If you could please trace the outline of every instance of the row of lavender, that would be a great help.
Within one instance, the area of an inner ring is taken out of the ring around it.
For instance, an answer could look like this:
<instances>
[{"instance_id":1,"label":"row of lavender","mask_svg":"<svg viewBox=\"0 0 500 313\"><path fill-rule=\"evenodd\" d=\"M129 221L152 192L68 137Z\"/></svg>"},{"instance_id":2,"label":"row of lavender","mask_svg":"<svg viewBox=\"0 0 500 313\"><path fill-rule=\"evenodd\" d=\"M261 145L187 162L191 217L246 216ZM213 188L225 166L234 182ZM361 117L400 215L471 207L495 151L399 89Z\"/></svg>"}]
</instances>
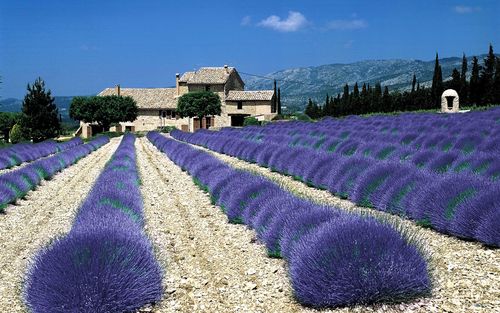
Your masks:
<instances>
[{"instance_id":1,"label":"row of lavender","mask_svg":"<svg viewBox=\"0 0 500 313\"><path fill-rule=\"evenodd\" d=\"M438 174L455 173L481 176L492 181L497 181L500 177L500 160L497 156L500 152L500 141L492 145L490 141L484 151L474 150L480 140L474 140L469 136L460 139L454 144L442 144L438 146L453 146L454 150L436 149L437 142L446 136L442 134L432 136L419 148L400 146L382 141L373 140L367 142L346 138L318 138L305 136L269 135L264 139L260 138L261 134L244 129L224 130L218 133L202 130L206 135L215 135L219 138L224 137L233 138L238 137L253 142L280 145L284 147L305 150L309 149L322 153L338 154L347 157L353 156L365 158L375 161L387 161L401 163L419 169L426 169Z\"/></svg>"},{"instance_id":2,"label":"row of lavender","mask_svg":"<svg viewBox=\"0 0 500 313\"><path fill-rule=\"evenodd\" d=\"M480 175L492 180L500 179L500 160L497 156L500 152L500 123L485 119L479 118L483 112L466 115L457 115L445 119L450 121L461 120L459 116L468 116L468 119L478 117L474 123L461 130L427 130L418 123L420 115L413 113L416 121L404 120L406 127L394 128L386 132L381 132L375 127L366 127L366 121L376 122L378 120L388 122L388 117L356 118L350 118L341 122L337 121L332 129L326 128L327 122L311 123L298 122L284 123L277 123L264 127L248 127L241 129L223 129L222 132L229 136L237 136L253 141L278 144L310 149L349 156L353 155L380 160L390 160L413 165L419 168L426 168L438 173L445 173L450 172ZM443 119L441 115L429 115L428 120L435 120ZM492 110L491 115L495 116L500 110Z\"/></svg>"},{"instance_id":3,"label":"row of lavender","mask_svg":"<svg viewBox=\"0 0 500 313\"><path fill-rule=\"evenodd\" d=\"M347 198L363 206L371 207L412 219L423 225L431 227L441 232L468 239L474 239L489 245L500 246L500 184L477 176L460 173L437 174L431 171L391 160L376 160L355 155L349 156L308 149L293 148L285 145L250 141L234 136L227 136L225 132L197 132L193 134L175 131L170 134L177 139L204 146L215 151L243 159L291 176L312 186L328 190L332 193L343 198Z\"/></svg>"},{"instance_id":4,"label":"row of lavender","mask_svg":"<svg viewBox=\"0 0 500 313\"><path fill-rule=\"evenodd\" d=\"M132 134L126 134L117 150L98 178L94 186L79 210L70 232L62 238L58 238L36 256L28 272L25 287L25 301L32 312L132 312L149 303L159 300L162 294L161 278L162 272L153 254L152 246L144 232L143 204L139 188L140 181L136 165L136 155L134 146L135 138Z\"/></svg>"},{"instance_id":5,"label":"row of lavender","mask_svg":"<svg viewBox=\"0 0 500 313\"><path fill-rule=\"evenodd\" d=\"M303 304L317 307L362 304L385 301L403 301L426 295L430 292L431 282L425 257L418 244L408 233L400 233L393 226L370 217L354 215L333 207L326 207L295 196L285 191L269 180L243 171L237 171L209 154L184 143L169 139L155 132L151 132L146 136L159 150L167 154L170 159L190 174L198 185L210 194L214 202L222 208L231 223L243 223L256 231L258 237L265 245L271 257L282 257L288 261L291 281L296 298Z\"/></svg>"},{"instance_id":6,"label":"row of lavender","mask_svg":"<svg viewBox=\"0 0 500 313\"><path fill-rule=\"evenodd\" d=\"M368 118L353 116L343 119L325 119L317 123L296 122L286 123L274 123L264 127L246 127L240 131L259 134L258 139L269 140L273 142L281 142L288 139L282 136L294 136L298 135L309 136L312 141L319 138L336 139L343 139L348 138L363 142L378 141L417 148L424 146L435 146L441 143L440 147L445 150L454 149L467 151L472 148L467 146L470 142L482 145L478 150L487 150L493 148L494 142L500 140L500 108L486 111L452 115L442 114L404 114L397 116L375 116Z\"/></svg>"},{"instance_id":7,"label":"row of lavender","mask_svg":"<svg viewBox=\"0 0 500 313\"><path fill-rule=\"evenodd\" d=\"M79 160L109 142L108 136L100 136L86 144L74 146L54 155L50 157L35 161L21 168L0 175L0 212L2 212L9 203L13 203L18 199L26 195L30 190L34 190L40 183L43 179L47 180L60 171L74 164Z\"/></svg>"},{"instance_id":8,"label":"row of lavender","mask_svg":"<svg viewBox=\"0 0 500 313\"><path fill-rule=\"evenodd\" d=\"M14 145L8 148L0 149L0 170L3 169L19 165L25 162L29 162L49 155L70 149L83 143L82 138L77 137L65 142L60 143L50 140L34 144L29 144L23 143Z\"/></svg>"}]
</instances>

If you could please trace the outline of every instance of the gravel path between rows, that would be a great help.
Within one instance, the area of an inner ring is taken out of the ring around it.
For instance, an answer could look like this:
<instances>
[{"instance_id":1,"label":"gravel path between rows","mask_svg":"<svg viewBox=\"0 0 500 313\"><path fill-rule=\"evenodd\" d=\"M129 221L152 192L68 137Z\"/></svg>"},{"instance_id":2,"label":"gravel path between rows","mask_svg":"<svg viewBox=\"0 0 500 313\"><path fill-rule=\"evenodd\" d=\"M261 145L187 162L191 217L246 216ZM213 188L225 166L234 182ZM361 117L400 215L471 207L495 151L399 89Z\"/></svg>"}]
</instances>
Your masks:
<instances>
[{"instance_id":1,"label":"gravel path between rows","mask_svg":"<svg viewBox=\"0 0 500 313\"><path fill-rule=\"evenodd\" d=\"M413 303L378 307L368 307L356 312L381 311L430 312L500 312L500 249L487 248L476 242L469 242L417 226L413 222L382 212L357 206L352 202L338 198L326 191L310 187L287 176L273 172L266 168L193 145L195 147L209 152L228 164L236 168L250 171L267 177L273 180L284 188L302 197L326 204L333 205L348 211L367 213L396 221L421 237L425 247L431 256L431 264L436 285L431 298L422 299Z\"/></svg>"},{"instance_id":2,"label":"gravel path between rows","mask_svg":"<svg viewBox=\"0 0 500 313\"><path fill-rule=\"evenodd\" d=\"M7 206L5 214L0 214L0 312L27 312L22 296L23 279L30 260L40 248L44 246L57 236L66 234L70 228L79 206L90 190L95 180L117 147L121 138L114 138L107 144L68 168L57 174L49 181L45 181L34 191L30 191L25 198L18 200L16 204Z\"/></svg>"},{"instance_id":3,"label":"gravel path between rows","mask_svg":"<svg viewBox=\"0 0 500 313\"><path fill-rule=\"evenodd\" d=\"M165 294L163 301L142 311L163 312L297 312L302 309L293 299L283 260L268 258L264 247L255 243L254 232L241 225L229 224L225 215L218 207L212 205L208 195L197 187L190 176L179 168L145 138L140 138L136 143L138 162L142 183L141 190L144 201L144 211L147 233L154 245L156 255L165 272L164 282Z\"/></svg>"}]
</instances>

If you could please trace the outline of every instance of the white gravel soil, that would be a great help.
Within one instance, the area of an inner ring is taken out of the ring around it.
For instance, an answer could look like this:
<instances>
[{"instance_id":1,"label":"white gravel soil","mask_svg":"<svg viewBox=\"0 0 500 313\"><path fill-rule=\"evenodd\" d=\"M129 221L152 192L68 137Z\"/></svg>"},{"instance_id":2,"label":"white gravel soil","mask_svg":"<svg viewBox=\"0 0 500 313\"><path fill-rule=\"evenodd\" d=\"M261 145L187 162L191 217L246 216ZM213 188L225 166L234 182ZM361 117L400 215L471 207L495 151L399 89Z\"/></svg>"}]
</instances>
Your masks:
<instances>
[{"instance_id":1,"label":"white gravel soil","mask_svg":"<svg viewBox=\"0 0 500 313\"><path fill-rule=\"evenodd\" d=\"M284 260L268 258L265 247L256 241L254 232L242 225L229 224L226 217L217 206L211 205L209 196L195 185L190 177L160 152L144 137L136 140L137 162L142 182L141 189L144 202L145 231L154 245L156 257L164 270L164 298L159 303L142 308L139 312L305 312L316 311L301 306L294 300ZM40 186L14 205L7 206L5 214L0 214L0 312L27 312L22 296L23 279L30 260L38 250L57 236L68 232L75 217L76 211L121 140L115 137L106 145ZM325 312L500 312L500 252L472 242L467 242L416 226L411 222L395 218L423 238L426 248L431 254L437 286L432 297L406 304L392 305L363 306L320 311ZM299 195L349 210L369 212L384 216L388 214L357 207L353 203L333 197L330 193L312 188L290 178L234 158L214 153L218 157L235 167L250 170L273 179L282 186Z\"/></svg>"},{"instance_id":2,"label":"white gravel soil","mask_svg":"<svg viewBox=\"0 0 500 313\"><path fill-rule=\"evenodd\" d=\"M486 247L476 242L469 242L428 229L417 226L412 222L383 212L357 206L352 202L338 198L326 191L310 187L287 176L273 172L266 168L202 148L193 146L209 152L223 161L236 168L247 170L267 177L273 180L284 188L300 196L314 201L331 205L350 211L367 213L397 222L420 237L426 250L430 254L435 284L432 297L418 300L412 303L395 305L387 305L372 307L358 307L350 309L339 309L334 311L373 312L373 311L382 312L390 311L401 312L500 312L500 250Z\"/></svg>"},{"instance_id":3,"label":"white gravel soil","mask_svg":"<svg viewBox=\"0 0 500 313\"><path fill-rule=\"evenodd\" d=\"M293 299L283 260L268 258L264 247L255 243L254 232L241 225L229 224L226 217L219 208L211 204L209 196L194 184L191 177L172 162L145 138L141 138L135 143L138 154L138 165L142 182L141 190L144 201L144 212L146 224L146 232L155 246L155 253L165 272L163 284L165 292L164 299L156 305L141 310L141 312L296 312L302 309Z\"/></svg>"},{"instance_id":4,"label":"white gravel soil","mask_svg":"<svg viewBox=\"0 0 500 313\"><path fill-rule=\"evenodd\" d=\"M79 206L91 188L95 180L119 144L121 138L114 138L107 144L68 168L57 174L49 181L43 181L37 189L29 192L25 198L18 200L16 204L7 206L5 214L0 214L0 312L28 312L22 297L23 280L30 260L40 248L49 243L52 239L69 231Z\"/></svg>"}]
</instances>

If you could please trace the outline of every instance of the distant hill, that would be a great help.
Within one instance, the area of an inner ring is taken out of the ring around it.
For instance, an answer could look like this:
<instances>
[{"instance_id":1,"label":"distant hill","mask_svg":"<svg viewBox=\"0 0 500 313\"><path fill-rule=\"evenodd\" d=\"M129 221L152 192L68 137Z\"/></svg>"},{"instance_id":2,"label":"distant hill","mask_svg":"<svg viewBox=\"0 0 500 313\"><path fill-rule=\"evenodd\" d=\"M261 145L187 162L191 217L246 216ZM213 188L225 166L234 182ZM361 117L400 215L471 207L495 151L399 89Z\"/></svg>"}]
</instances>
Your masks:
<instances>
[{"instance_id":1,"label":"distant hill","mask_svg":"<svg viewBox=\"0 0 500 313\"><path fill-rule=\"evenodd\" d=\"M435 60L428 61L395 59L393 60L371 60L345 64L332 64L313 67L307 67L287 69L267 74L266 77L277 79L281 88L282 102L287 108L302 110L305 106L309 97L321 104L324 102L326 94L335 95L343 91L343 87L347 82L351 89L356 81L361 87L364 82L374 85L378 81L384 86L388 86L390 91L411 89L411 82L414 73L422 86L431 86ZM444 80L450 79L452 71L456 67L460 72L462 57L452 57L440 59ZM246 83L246 88L255 90L272 88L272 83L269 79L243 75ZM468 68L470 77L472 57L469 57ZM477 57L481 65L486 55L481 55Z\"/></svg>"},{"instance_id":2,"label":"distant hill","mask_svg":"<svg viewBox=\"0 0 500 313\"><path fill-rule=\"evenodd\" d=\"M62 118L63 122L70 123L77 123L69 118L69 110L70 106L73 96L55 96L54 99ZM22 100L14 98L7 98L5 99L0 99L0 112L21 112L22 104Z\"/></svg>"}]
</instances>

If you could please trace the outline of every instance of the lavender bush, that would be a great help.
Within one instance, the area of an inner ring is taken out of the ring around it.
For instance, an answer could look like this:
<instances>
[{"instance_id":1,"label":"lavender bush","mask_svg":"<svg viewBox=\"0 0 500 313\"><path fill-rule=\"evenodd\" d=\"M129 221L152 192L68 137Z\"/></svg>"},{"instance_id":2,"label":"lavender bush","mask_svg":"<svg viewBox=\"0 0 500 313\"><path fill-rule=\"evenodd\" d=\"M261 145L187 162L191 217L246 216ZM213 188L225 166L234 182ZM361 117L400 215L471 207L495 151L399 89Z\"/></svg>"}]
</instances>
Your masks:
<instances>
[{"instance_id":1,"label":"lavender bush","mask_svg":"<svg viewBox=\"0 0 500 313\"><path fill-rule=\"evenodd\" d=\"M80 208L71 230L67 235L56 240L37 254L27 274L24 291L26 304L34 312L133 312L145 305L159 300L162 295L161 270L154 256L152 246L142 229L143 221L142 199L139 189L139 178L136 166L136 158L134 145L135 137L131 134L125 134L118 148L98 178L91 191Z\"/></svg>"}]
</instances>

